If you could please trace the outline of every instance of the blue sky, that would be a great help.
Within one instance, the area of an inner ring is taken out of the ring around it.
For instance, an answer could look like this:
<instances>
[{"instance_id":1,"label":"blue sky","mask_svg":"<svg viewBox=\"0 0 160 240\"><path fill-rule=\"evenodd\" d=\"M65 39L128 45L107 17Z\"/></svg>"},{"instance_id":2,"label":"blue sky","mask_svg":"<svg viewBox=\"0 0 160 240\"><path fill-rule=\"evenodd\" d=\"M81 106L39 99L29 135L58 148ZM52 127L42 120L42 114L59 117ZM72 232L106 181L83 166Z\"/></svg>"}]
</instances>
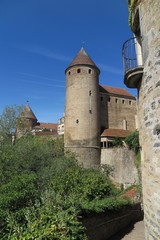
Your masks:
<instances>
[{"instance_id":1,"label":"blue sky","mask_svg":"<svg viewBox=\"0 0 160 240\"><path fill-rule=\"evenodd\" d=\"M126 0L80 0L13 0L0 0L0 89L0 115L6 106L27 104L27 99L32 109L39 121L44 122L57 122L59 118L63 115L65 102L65 70L78 52L82 46L100 69L101 70L100 79L100 84L118 87L127 89L123 82L122 44L132 35L128 25L128 12ZM134 95L136 95L136 90L128 89Z\"/></svg>"}]
</instances>

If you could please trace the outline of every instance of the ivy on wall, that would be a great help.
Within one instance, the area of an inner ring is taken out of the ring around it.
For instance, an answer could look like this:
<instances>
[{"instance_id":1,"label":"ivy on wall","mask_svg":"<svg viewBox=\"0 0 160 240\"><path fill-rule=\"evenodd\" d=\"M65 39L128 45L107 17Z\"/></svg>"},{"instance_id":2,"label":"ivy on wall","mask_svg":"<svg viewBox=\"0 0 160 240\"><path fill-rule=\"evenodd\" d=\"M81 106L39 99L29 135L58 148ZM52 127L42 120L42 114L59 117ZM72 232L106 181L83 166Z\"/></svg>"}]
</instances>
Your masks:
<instances>
[{"instance_id":1,"label":"ivy on wall","mask_svg":"<svg viewBox=\"0 0 160 240\"><path fill-rule=\"evenodd\" d=\"M129 12L128 23L132 31L132 13L134 12L136 5L138 1L136 0L128 0L128 8Z\"/></svg>"}]
</instances>

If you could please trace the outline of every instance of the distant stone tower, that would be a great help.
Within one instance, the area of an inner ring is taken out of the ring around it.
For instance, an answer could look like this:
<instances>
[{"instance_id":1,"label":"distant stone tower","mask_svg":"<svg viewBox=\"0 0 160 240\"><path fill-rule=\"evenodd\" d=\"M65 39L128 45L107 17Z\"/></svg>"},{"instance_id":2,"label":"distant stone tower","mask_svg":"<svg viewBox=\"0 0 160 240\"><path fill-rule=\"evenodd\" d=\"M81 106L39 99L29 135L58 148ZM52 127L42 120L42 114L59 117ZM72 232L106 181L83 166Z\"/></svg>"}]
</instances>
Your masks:
<instances>
[{"instance_id":1,"label":"distant stone tower","mask_svg":"<svg viewBox=\"0 0 160 240\"><path fill-rule=\"evenodd\" d=\"M65 121L65 129L64 136L65 150L68 151L75 152L77 156L78 162L85 167L92 167L96 166L100 164L100 118L99 85L99 75L100 71L93 61L91 59L83 48L82 48L66 70L66 98Z\"/></svg>"},{"instance_id":2,"label":"distant stone tower","mask_svg":"<svg viewBox=\"0 0 160 240\"><path fill-rule=\"evenodd\" d=\"M24 110L21 114L20 116L20 120L18 124L19 126L17 128L17 135L16 133L17 138L19 138L24 135L28 132L30 132L37 123L37 119L35 115L31 109L29 105L25 106Z\"/></svg>"}]
</instances>

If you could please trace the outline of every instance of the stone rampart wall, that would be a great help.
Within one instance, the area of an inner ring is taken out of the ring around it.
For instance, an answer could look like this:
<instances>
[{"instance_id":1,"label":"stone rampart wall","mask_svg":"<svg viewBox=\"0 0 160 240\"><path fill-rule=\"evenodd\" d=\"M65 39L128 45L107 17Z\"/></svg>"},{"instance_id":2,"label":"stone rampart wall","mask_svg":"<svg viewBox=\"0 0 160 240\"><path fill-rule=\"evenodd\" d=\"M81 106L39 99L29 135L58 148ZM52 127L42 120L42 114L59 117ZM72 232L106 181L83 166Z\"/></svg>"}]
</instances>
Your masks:
<instances>
[{"instance_id":1,"label":"stone rampart wall","mask_svg":"<svg viewBox=\"0 0 160 240\"><path fill-rule=\"evenodd\" d=\"M142 149L142 174L143 194L143 198L145 222L145 229L146 239L153 240L160 240L160 20L160 0L142 0L139 6L140 25L142 40L142 47L144 67L144 71L142 80L141 85L139 91L139 108L138 106L139 114L140 142Z\"/></svg>"},{"instance_id":2,"label":"stone rampart wall","mask_svg":"<svg viewBox=\"0 0 160 240\"><path fill-rule=\"evenodd\" d=\"M86 233L88 237L89 240L106 240L108 239L115 234L120 230L124 228L130 224L139 220L143 217L142 214L141 208L139 204L135 205L131 206L125 207L121 210L117 211L107 211L103 213L92 216L84 216L82 221L84 226L86 227Z\"/></svg>"},{"instance_id":3,"label":"stone rampart wall","mask_svg":"<svg viewBox=\"0 0 160 240\"><path fill-rule=\"evenodd\" d=\"M117 148L113 148L101 149L101 164L108 164L114 168L113 175L113 181L121 185L122 183L124 187L128 187L130 185L139 183L139 177L138 170L135 163L135 156L134 152L130 150L126 147L121 147Z\"/></svg>"}]
</instances>

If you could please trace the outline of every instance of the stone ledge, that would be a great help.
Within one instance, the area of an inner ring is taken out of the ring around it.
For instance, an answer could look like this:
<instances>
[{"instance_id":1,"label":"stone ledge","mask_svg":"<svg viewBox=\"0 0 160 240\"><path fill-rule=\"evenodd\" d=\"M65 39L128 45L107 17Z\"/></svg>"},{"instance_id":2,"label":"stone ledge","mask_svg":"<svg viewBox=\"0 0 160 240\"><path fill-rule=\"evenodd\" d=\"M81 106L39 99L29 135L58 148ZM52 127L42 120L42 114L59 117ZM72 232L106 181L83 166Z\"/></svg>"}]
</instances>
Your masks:
<instances>
[{"instance_id":1,"label":"stone ledge","mask_svg":"<svg viewBox=\"0 0 160 240\"><path fill-rule=\"evenodd\" d=\"M135 204L130 206L125 207L121 210L111 211L107 211L103 213L94 215L95 216L84 216L82 221L83 225L86 229L86 233L88 237L89 240L106 240L108 239L119 231L132 223L134 223L138 221L143 218L143 214L142 212L140 202L139 204Z\"/></svg>"}]
</instances>

